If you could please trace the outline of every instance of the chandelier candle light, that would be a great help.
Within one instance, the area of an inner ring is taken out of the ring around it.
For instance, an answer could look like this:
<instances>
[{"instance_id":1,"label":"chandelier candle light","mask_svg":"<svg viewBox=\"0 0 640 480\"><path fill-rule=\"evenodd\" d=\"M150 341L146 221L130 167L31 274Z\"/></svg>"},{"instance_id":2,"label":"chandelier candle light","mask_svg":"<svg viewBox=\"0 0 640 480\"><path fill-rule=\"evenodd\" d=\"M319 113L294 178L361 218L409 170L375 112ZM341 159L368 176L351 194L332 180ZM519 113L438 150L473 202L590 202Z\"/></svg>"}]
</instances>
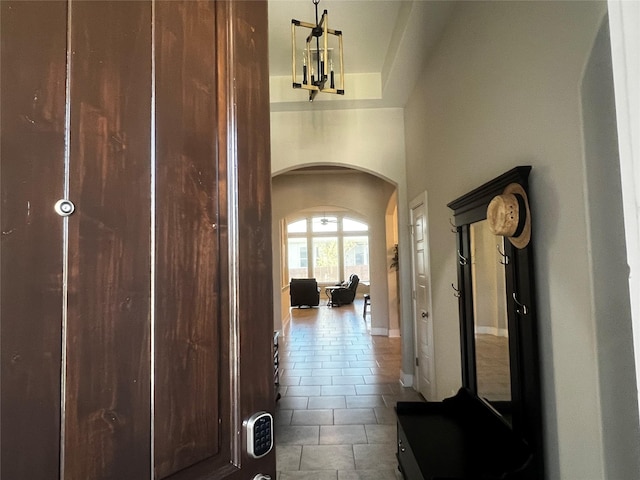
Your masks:
<instances>
[{"instance_id":1,"label":"chandelier candle light","mask_svg":"<svg viewBox=\"0 0 640 480\"><path fill-rule=\"evenodd\" d=\"M311 0L315 6L316 24L292 19L291 23L292 41L292 72L293 88L309 90L309 102L313 101L318 92L344 95L344 69L342 32L328 28L328 11L324 10L321 18L318 17L318 5L320 0ZM310 28L310 33L306 39L306 45L302 60L302 83L298 83L296 77L296 27ZM339 73L340 81L340 88L335 89L335 75L332 54L333 50L328 47L328 35L336 36L338 40L340 69ZM323 47L320 46L320 37L323 37ZM312 42L315 37L315 48L312 48ZM329 72L325 71L328 62Z\"/></svg>"}]
</instances>

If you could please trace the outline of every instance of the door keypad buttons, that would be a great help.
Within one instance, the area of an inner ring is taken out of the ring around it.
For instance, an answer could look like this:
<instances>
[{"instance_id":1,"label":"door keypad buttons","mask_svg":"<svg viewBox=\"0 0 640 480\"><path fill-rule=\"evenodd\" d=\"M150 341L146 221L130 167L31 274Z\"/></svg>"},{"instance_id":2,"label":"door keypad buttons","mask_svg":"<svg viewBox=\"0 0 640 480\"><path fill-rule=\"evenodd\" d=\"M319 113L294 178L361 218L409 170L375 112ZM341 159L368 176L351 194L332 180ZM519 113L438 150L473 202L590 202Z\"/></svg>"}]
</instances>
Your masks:
<instances>
[{"instance_id":1,"label":"door keypad buttons","mask_svg":"<svg viewBox=\"0 0 640 480\"><path fill-rule=\"evenodd\" d=\"M247 453L254 458L260 458L268 454L273 447L274 442L273 437L273 417L267 412L258 412L253 415L246 421L247 435Z\"/></svg>"}]
</instances>

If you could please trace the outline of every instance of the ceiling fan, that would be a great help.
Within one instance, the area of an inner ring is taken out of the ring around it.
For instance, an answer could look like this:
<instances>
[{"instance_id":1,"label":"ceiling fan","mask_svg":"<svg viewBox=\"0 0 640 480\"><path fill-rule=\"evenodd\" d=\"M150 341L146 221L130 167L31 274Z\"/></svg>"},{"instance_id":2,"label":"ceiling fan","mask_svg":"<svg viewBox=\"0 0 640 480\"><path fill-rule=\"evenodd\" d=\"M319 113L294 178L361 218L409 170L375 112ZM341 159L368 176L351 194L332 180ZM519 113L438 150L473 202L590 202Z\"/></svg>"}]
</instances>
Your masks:
<instances>
[{"instance_id":1,"label":"ceiling fan","mask_svg":"<svg viewBox=\"0 0 640 480\"><path fill-rule=\"evenodd\" d=\"M338 223L338 221L337 217L330 217L324 216L320 218L320 224L323 225L327 225L330 223Z\"/></svg>"}]
</instances>

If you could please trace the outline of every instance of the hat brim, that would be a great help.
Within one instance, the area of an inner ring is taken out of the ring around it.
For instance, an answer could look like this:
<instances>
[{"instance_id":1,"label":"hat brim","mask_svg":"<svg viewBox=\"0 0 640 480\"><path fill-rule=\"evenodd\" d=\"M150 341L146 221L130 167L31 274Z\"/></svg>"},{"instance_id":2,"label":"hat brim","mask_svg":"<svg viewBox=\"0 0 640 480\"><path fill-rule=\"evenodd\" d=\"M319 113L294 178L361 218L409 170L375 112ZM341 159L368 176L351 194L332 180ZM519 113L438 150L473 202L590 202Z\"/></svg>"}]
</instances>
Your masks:
<instances>
[{"instance_id":1,"label":"hat brim","mask_svg":"<svg viewBox=\"0 0 640 480\"><path fill-rule=\"evenodd\" d=\"M531 237L531 216L527 194L523 187L518 183L512 183L507 186L503 192L503 194L515 194L519 195L523 198L526 211L526 217L524 226L520 235L512 237L507 237L508 239L516 248L521 249L525 248L529 244Z\"/></svg>"}]
</instances>

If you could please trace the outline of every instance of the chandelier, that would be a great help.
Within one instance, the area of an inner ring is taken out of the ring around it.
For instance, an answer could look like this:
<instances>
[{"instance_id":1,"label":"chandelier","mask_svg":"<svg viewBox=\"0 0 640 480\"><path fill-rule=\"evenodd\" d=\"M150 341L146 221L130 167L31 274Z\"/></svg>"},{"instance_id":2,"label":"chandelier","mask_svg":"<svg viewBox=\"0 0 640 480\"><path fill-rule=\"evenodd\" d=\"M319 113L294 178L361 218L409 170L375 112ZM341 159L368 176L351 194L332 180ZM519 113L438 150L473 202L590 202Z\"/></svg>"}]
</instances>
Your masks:
<instances>
[{"instance_id":1,"label":"chandelier","mask_svg":"<svg viewBox=\"0 0 640 480\"><path fill-rule=\"evenodd\" d=\"M292 19L291 31L292 35L292 77L294 89L304 89L309 91L309 102L313 101L318 92L344 95L344 70L342 32L328 28L328 13L326 9L319 20L318 13L318 5L320 0L311 0L315 6L315 14L316 20L315 24ZM296 59L299 54L296 47L296 27L302 27L310 30L309 34L306 39L306 45L302 53L302 64L301 75L302 83L298 82L298 74ZM333 53L335 48L329 48L329 35L337 37L338 43L338 52L340 88L336 88Z\"/></svg>"}]
</instances>

